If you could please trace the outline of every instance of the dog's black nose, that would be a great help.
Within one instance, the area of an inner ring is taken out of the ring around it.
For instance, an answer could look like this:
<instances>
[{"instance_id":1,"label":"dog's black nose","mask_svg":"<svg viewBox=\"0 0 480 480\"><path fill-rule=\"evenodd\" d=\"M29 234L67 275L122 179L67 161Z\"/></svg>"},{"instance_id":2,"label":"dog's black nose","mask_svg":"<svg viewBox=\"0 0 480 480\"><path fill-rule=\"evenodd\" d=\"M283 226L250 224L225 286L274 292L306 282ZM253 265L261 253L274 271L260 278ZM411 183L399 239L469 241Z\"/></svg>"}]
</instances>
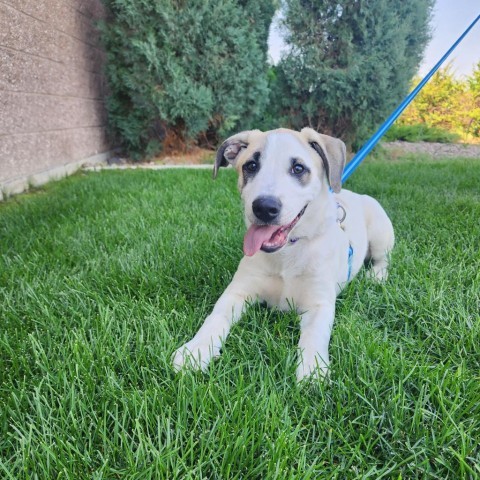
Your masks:
<instances>
[{"instance_id":1,"label":"dog's black nose","mask_svg":"<svg viewBox=\"0 0 480 480\"><path fill-rule=\"evenodd\" d=\"M253 212L258 219L266 223L274 221L278 216L280 212L282 204L280 200L274 197L270 196L261 196L254 200L252 204L252 208Z\"/></svg>"}]
</instances>

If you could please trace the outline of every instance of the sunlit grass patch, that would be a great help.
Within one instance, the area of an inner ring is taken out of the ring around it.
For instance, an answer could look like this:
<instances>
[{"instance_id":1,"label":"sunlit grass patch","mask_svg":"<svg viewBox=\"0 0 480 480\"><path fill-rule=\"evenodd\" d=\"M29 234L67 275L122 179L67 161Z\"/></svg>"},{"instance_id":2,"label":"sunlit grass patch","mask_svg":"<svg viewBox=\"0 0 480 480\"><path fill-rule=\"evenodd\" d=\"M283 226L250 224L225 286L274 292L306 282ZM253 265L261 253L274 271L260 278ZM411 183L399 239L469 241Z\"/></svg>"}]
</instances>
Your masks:
<instances>
[{"instance_id":1,"label":"sunlit grass patch","mask_svg":"<svg viewBox=\"0 0 480 480\"><path fill-rule=\"evenodd\" d=\"M211 364L207 373L183 372L175 376L169 362L172 352L193 335L228 283L240 258L244 227L234 172L225 170L214 183L208 171L140 171L81 174L47 187L40 195L21 196L0 205L0 473L0 477L16 479L39 478L223 478L312 478L413 478L464 479L480 477L480 396L479 392L480 350L480 163L460 160L422 163L412 158L392 163L378 159L361 167L345 187L377 197L392 218L397 238L389 280L383 285L373 284L362 274L340 295L330 349L332 367L329 381L297 387L295 377L298 318L294 313L279 313L254 304L233 329L221 357Z\"/></svg>"}]
</instances>

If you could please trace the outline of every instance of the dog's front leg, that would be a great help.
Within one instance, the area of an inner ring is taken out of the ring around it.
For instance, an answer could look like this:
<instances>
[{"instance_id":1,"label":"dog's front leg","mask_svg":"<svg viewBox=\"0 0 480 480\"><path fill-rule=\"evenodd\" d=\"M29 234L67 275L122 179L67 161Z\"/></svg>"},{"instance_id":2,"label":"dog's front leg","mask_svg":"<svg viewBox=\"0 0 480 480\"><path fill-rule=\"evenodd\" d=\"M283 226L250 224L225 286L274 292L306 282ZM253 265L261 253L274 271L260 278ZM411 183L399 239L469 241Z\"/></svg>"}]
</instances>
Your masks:
<instances>
[{"instance_id":1,"label":"dog's front leg","mask_svg":"<svg viewBox=\"0 0 480 480\"><path fill-rule=\"evenodd\" d=\"M239 282L234 279L216 303L212 312L206 319L192 340L186 343L175 352L172 359L174 368L177 371L187 365L199 369L205 370L212 359L220 354L220 350L222 345L229 333L231 327L240 317L243 311L246 301L249 296L245 288L244 282Z\"/></svg>"},{"instance_id":2,"label":"dog's front leg","mask_svg":"<svg viewBox=\"0 0 480 480\"><path fill-rule=\"evenodd\" d=\"M329 362L328 348L335 314L335 302L325 302L310 309L301 315L301 333L299 343L299 363L296 374L298 382L310 375L319 375L323 377L327 375Z\"/></svg>"}]
</instances>

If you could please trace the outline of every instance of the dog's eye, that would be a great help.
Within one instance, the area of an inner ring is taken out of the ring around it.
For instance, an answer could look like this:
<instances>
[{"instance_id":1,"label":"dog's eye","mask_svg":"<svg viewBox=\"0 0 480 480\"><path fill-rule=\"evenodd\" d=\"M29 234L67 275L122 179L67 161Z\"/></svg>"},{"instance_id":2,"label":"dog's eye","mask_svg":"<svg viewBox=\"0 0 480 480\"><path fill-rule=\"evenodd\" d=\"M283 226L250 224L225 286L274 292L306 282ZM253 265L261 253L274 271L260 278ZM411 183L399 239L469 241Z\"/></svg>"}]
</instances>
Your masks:
<instances>
[{"instance_id":1,"label":"dog's eye","mask_svg":"<svg viewBox=\"0 0 480 480\"><path fill-rule=\"evenodd\" d=\"M258 164L257 162L252 160L246 163L243 168L247 171L247 172L252 173L256 172L258 169Z\"/></svg>"},{"instance_id":2,"label":"dog's eye","mask_svg":"<svg viewBox=\"0 0 480 480\"><path fill-rule=\"evenodd\" d=\"M300 175L305 172L305 167L301 164L297 163L292 166L291 173L295 175Z\"/></svg>"}]
</instances>

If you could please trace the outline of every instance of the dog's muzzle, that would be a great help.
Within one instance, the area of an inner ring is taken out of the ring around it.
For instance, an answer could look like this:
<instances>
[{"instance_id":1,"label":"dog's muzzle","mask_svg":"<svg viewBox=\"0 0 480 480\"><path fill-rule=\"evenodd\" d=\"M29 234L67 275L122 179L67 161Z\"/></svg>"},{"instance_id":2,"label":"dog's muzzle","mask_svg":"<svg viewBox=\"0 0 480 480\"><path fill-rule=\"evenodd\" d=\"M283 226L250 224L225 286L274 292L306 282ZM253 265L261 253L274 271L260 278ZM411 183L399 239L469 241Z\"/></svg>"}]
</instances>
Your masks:
<instances>
[{"instance_id":1,"label":"dog's muzzle","mask_svg":"<svg viewBox=\"0 0 480 480\"><path fill-rule=\"evenodd\" d=\"M307 206L306 204L298 215L288 224L283 226L275 225L262 225L252 224L246 233L244 240L244 254L248 256L252 256L259 250L269 253L273 253L281 248L287 243L289 234L303 215Z\"/></svg>"}]
</instances>

